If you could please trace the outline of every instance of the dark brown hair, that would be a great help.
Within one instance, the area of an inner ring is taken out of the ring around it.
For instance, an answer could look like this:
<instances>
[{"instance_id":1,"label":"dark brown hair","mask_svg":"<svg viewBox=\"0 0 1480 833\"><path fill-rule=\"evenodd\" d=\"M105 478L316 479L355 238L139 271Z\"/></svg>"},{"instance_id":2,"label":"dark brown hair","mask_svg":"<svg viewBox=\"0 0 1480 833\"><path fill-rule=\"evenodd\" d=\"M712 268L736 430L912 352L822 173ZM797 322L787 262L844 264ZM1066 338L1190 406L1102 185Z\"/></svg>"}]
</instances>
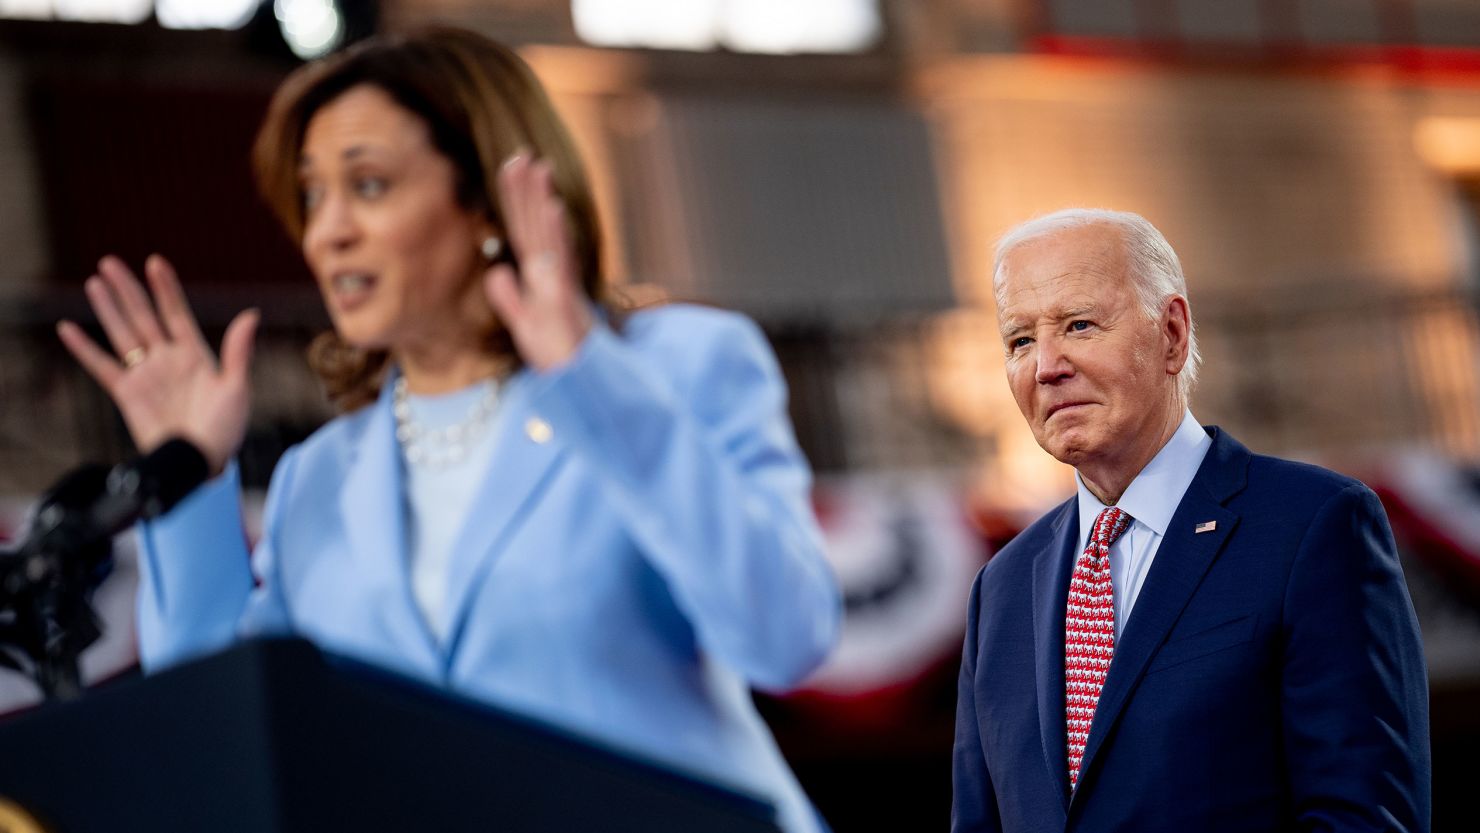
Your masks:
<instances>
[{"instance_id":1,"label":"dark brown hair","mask_svg":"<svg viewBox=\"0 0 1480 833\"><path fill-rule=\"evenodd\" d=\"M427 123L434 148L452 162L457 173L456 197L463 207L484 212L496 229L504 229L494 179L501 163L518 150L552 162L555 189L567 208L582 287L594 301L605 301L599 224L592 191L575 147L533 72L512 50L478 34L447 27L432 27L367 39L331 56L299 68L287 78L275 93L254 145L254 167L260 191L294 240L301 240L304 229L304 206L297 172L306 126L319 109L354 87L371 84ZM388 353L355 349L331 331L320 335L309 348L309 360L336 406L348 411L375 400L383 379ZM490 353L507 356L511 367L519 363L511 339L501 326L487 337Z\"/></svg>"}]
</instances>

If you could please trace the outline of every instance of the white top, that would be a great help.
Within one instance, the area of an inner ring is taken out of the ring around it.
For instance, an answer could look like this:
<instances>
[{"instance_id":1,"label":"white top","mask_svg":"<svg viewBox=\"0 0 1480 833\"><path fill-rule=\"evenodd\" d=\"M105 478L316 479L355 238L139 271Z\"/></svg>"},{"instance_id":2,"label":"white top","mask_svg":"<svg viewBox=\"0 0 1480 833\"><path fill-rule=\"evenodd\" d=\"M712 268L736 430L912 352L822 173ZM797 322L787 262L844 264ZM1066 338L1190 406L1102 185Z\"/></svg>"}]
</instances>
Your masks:
<instances>
[{"instance_id":1,"label":"white top","mask_svg":"<svg viewBox=\"0 0 1480 833\"><path fill-rule=\"evenodd\" d=\"M439 642L445 641L449 620L446 603L453 546L466 521L474 497L486 473L495 433L491 425L483 427L465 447L466 454L459 461L443 466L429 466L409 462L403 449L407 548L412 591L423 618ZM423 429L434 430L462 422L478 406L492 382L484 381L448 394L426 396L411 394L406 398L413 418ZM498 420L497 411L486 418L491 422Z\"/></svg>"},{"instance_id":2,"label":"white top","mask_svg":"<svg viewBox=\"0 0 1480 833\"><path fill-rule=\"evenodd\" d=\"M1116 506L1135 519L1110 550L1110 565L1115 613L1115 634L1120 636L1174 514L1213 442L1189 410L1170 439L1128 486ZM1076 555L1086 549L1096 516L1107 507L1092 494L1076 472L1080 526Z\"/></svg>"}]
</instances>

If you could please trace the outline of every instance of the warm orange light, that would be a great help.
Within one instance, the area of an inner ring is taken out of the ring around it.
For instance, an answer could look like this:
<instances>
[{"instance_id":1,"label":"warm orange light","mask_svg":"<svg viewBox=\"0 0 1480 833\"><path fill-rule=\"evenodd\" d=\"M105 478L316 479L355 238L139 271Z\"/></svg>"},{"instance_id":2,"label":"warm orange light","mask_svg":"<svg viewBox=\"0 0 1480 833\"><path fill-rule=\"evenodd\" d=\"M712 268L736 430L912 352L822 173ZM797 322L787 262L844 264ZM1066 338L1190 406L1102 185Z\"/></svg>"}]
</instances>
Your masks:
<instances>
[{"instance_id":1,"label":"warm orange light","mask_svg":"<svg viewBox=\"0 0 1480 833\"><path fill-rule=\"evenodd\" d=\"M1436 169L1455 176L1469 176L1480 175L1480 118L1458 117L1428 117L1419 121L1414 130L1414 143L1416 151L1423 160Z\"/></svg>"}]
</instances>

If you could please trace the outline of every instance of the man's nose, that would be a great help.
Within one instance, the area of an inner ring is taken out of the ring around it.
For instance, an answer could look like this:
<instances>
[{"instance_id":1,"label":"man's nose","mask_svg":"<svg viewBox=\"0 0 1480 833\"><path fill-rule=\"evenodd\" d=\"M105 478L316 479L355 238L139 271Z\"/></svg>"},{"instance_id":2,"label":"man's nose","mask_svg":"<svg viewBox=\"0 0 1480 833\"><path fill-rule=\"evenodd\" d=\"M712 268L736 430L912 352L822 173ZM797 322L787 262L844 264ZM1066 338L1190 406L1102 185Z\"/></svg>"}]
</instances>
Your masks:
<instances>
[{"instance_id":1,"label":"man's nose","mask_svg":"<svg viewBox=\"0 0 1480 833\"><path fill-rule=\"evenodd\" d=\"M1036 367L1035 380L1041 384L1051 384L1073 375L1074 371L1073 365L1058 339L1049 338L1040 340L1036 346Z\"/></svg>"}]
</instances>

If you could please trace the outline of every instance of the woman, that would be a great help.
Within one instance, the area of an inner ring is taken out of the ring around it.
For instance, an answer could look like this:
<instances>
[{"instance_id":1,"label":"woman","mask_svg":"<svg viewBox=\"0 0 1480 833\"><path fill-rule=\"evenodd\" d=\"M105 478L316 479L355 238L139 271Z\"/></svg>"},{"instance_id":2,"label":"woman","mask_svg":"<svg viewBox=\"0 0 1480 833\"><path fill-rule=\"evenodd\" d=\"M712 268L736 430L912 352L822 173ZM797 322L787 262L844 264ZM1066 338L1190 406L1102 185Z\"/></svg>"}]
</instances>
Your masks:
<instances>
[{"instance_id":1,"label":"woman","mask_svg":"<svg viewBox=\"0 0 1480 833\"><path fill-rule=\"evenodd\" d=\"M140 528L142 575L138 612L142 660L153 669L220 647L241 635L288 632L469 696L517 709L770 797L787 831L815 831L819 823L750 703L747 686L783 690L817 666L835 639L840 605L808 504L809 475L785 416L785 391L773 358L755 326L733 314L676 305L636 313L619 322L602 300L599 236L590 192L572 145L531 73L512 52L470 32L441 29L374 40L299 70L278 91L256 144L258 183L301 248L328 306L335 332L317 341L310 358L344 413L282 457L268 490L263 534L250 563L242 545L235 455L245 434L254 310L229 325L217 366L167 262L153 256L144 270L153 301L120 261L105 258L85 289L113 349L107 353L68 321L58 325L61 340L112 396L142 452L178 435L197 443L218 475L171 513Z\"/></svg>"}]
</instances>

